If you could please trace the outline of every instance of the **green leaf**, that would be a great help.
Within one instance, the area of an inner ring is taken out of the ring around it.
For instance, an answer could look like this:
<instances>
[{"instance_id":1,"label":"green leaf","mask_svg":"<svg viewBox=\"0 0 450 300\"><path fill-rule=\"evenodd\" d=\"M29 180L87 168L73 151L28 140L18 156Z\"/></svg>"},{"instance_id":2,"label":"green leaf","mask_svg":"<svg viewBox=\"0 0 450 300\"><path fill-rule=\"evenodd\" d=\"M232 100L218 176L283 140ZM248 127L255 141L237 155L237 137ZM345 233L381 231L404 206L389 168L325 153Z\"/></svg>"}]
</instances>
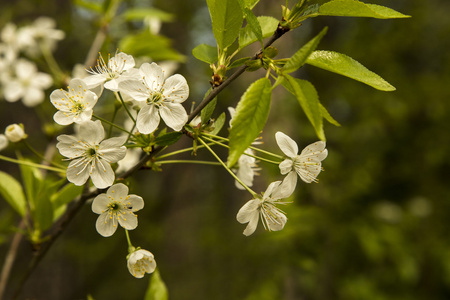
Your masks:
<instances>
[{"instance_id":1,"label":"green leaf","mask_svg":"<svg viewBox=\"0 0 450 300\"><path fill-rule=\"evenodd\" d=\"M35 228L41 232L49 228L53 224L54 216L54 212L52 203L50 200L51 195L56 191L60 183L57 181L58 186L51 185L55 183L51 179L47 179L40 182L39 189L34 201L35 208L31 213L34 222Z\"/></svg>"},{"instance_id":2,"label":"green leaf","mask_svg":"<svg viewBox=\"0 0 450 300\"><path fill-rule=\"evenodd\" d=\"M84 186L77 186L71 183L68 183L62 188L57 192L52 194L50 198L53 208L54 212L54 216L53 220L58 219L64 212L66 208L66 205L72 201L82 193Z\"/></svg>"},{"instance_id":3,"label":"green leaf","mask_svg":"<svg viewBox=\"0 0 450 300\"><path fill-rule=\"evenodd\" d=\"M371 86L376 89L384 91L394 91L395 88L378 75L372 72L355 60L348 56L343 54L331 51L314 51L307 59L306 63L356 80Z\"/></svg>"},{"instance_id":4,"label":"green leaf","mask_svg":"<svg viewBox=\"0 0 450 300\"><path fill-rule=\"evenodd\" d=\"M257 19L260 25L262 33L263 38L269 37L274 33L278 26L279 22L278 20L272 17L266 16L258 16ZM239 33L239 48L241 49L259 40L258 38L250 27L246 25L246 27L241 29Z\"/></svg>"},{"instance_id":5,"label":"green leaf","mask_svg":"<svg viewBox=\"0 0 450 300\"><path fill-rule=\"evenodd\" d=\"M317 47L320 41L326 33L328 29L326 26L321 32L306 44L291 57L286 63L282 69L282 72L290 73L295 71L305 64L307 59L310 55Z\"/></svg>"},{"instance_id":6,"label":"green leaf","mask_svg":"<svg viewBox=\"0 0 450 300\"><path fill-rule=\"evenodd\" d=\"M88 10L90 10L97 13L102 13L102 8L101 4L89 1L79 0L74 0L73 4L74 3L77 6L82 7Z\"/></svg>"},{"instance_id":7,"label":"green leaf","mask_svg":"<svg viewBox=\"0 0 450 300\"><path fill-rule=\"evenodd\" d=\"M131 55L135 56L145 56L150 57L153 61L172 60L183 62L185 61L185 57L172 48L172 41L165 37L158 35L154 35L147 31L142 32L134 35L128 35L123 38L119 43L119 49L124 52Z\"/></svg>"},{"instance_id":8,"label":"green leaf","mask_svg":"<svg viewBox=\"0 0 450 300\"><path fill-rule=\"evenodd\" d=\"M317 135L321 140L325 140L325 136L323 130L323 122L319 99L317 92L313 85L309 82L305 80L297 79L289 75L285 75L282 83L284 87L296 97L310 122L313 126Z\"/></svg>"},{"instance_id":9,"label":"green leaf","mask_svg":"<svg viewBox=\"0 0 450 300\"><path fill-rule=\"evenodd\" d=\"M241 66L245 64L245 63L251 59L251 57L244 57L239 59L238 59L234 61L229 65L228 69L229 69Z\"/></svg>"},{"instance_id":10,"label":"green leaf","mask_svg":"<svg viewBox=\"0 0 450 300\"><path fill-rule=\"evenodd\" d=\"M244 0L245 4L245 6L251 9L261 0Z\"/></svg>"},{"instance_id":11,"label":"green leaf","mask_svg":"<svg viewBox=\"0 0 450 300\"><path fill-rule=\"evenodd\" d=\"M169 132L169 133L162 135L158 136L155 140L155 143L161 146L167 146L173 144L179 140L183 134L182 132Z\"/></svg>"},{"instance_id":12,"label":"green leaf","mask_svg":"<svg viewBox=\"0 0 450 300\"><path fill-rule=\"evenodd\" d=\"M225 122L226 118L224 111L217 119L214 123L214 129L209 134L216 135L219 133L223 126Z\"/></svg>"},{"instance_id":13,"label":"green leaf","mask_svg":"<svg viewBox=\"0 0 450 300\"><path fill-rule=\"evenodd\" d=\"M149 286L146 292L144 300L168 300L168 292L167 288L160 275L158 268L157 268L152 275L149 284Z\"/></svg>"},{"instance_id":14,"label":"green leaf","mask_svg":"<svg viewBox=\"0 0 450 300\"><path fill-rule=\"evenodd\" d=\"M402 18L409 18L410 16L400 13L392 9L383 6L372 4L367 4L359 1L353 0L333 0L322 5L319 9L319 15L326 16L337 16L360 17L370 17L379 19Z\"/></svg>"},{"instance_id":15,"label":"green leaf","mask_svg":"<svg viewBox=\"0 0 450 300\"><path fill-rule=\"evenodd\" d=\"M143 20L146 18L153 18L158 19L162 21L168 22L173 21L174 17L174 15L158 9L154 8L132 8L127 10L126 10L124 14L122 15L126 21L130 21Z\"/></svg>"},{"instance_id":16,"label":"green leaf","mask_svg":"<svg viewBox=\"0 0 450 300\"><path fill-rule=\"evenodd\" d=\"M208 123L216 106L217 102L217 97L216 97L206 105L207 106L203 108L201 112L201 124L203 125Z\"/></svg>"},{"instance_id":17,"label":"green leaf","mask_svg":"<svg viewBox=\"0 0 450 300\"><path fill-rule=\"evenodd\" d=\"M341 125L332 117L324 106L320 103L319 102L320 108L320 110L323 117L330 123L336 126L340 127Z\"/></svg>"},{"instance_id":18,"label":"green leaf","mask_svg":"<svg viewBox=\"0 0 450 300\"><path fill-rule=\"evenodd\" d=\"M265 78L262 78L251 84L242 97L238 104L232 121L229 138L229 146L228 167L232 167L243 153L259 135L263 129L267 120L270 108L272 87L269 79Z\"/></svg>"},{"instance_id":19,"label":"green leaf","mask_svg":"<svg viewBox=\"0 0 450 300\"><path fill-rule=\"evenodd\" d=\"M197 46L192 50L192 52L193 56L199 60L205 62L209 64L211 64L215 63L218 59L218 52L216 47L205 44L201 44Z\"/></svg>"},{"instance_id":20,"label":"green leaf","mask_svg":"<svg viewBox=\"0 0 450 300\"><path fill-rule=\"evenodd\" d=\"M242 25L243 21L243 15L238 0L207 0L207 3L211 16L213 33L216 39L218 47L222 50L233 44L233 43L239 35L239 31Z\"/></svg>"},{"instance_id":21,"label":"green leaf","mask_svg":"<svg viewBox=\"0 0 450 300\"><path fill-rule=\"evenodd\" d=\"M4 172L0 171L0 193L3 197L11 206L11 207L23 217L25 215L26 207L26 201L24 193L21 185L15 178Z\"/></svg>"},{"instance_id":22,"label":"green leaf","mask_svg":"<svg viewBox=\"0 0 450 300\"><path fill-rule=\"evenodd\" d=\"M247 22L247 25L254 34L257 39L261 44L261 47L263 47L263 39L262 30L260 25L256 17L253 13L251 9L247 7L247 2L246 4L244 0L238 0L239 3L244 14L244 16Z\"/></svg>"}]
</instances>

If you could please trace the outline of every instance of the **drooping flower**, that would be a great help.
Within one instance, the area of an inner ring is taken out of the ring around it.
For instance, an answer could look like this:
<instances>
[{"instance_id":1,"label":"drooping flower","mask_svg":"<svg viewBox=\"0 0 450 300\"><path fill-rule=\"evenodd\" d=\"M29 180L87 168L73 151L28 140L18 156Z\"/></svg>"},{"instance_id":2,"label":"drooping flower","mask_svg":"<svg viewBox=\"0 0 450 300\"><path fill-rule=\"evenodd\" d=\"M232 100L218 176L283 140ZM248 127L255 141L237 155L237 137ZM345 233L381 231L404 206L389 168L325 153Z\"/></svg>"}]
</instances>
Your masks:
<instances>
[{"instance_id":1,"label":"drooping flower","mask_svg":"<svg viewBox=\"0 0 450 300\"><path fill-rule=\"evenodd\" d=\"M106 63L101 55L97 61L97 66L93 69L87 70L91 75L83 78L84 82L88 85L88 88L95 92L99 97L103 91L103 87L112 91L118 91L118 79L123 76L137 76L138 71L132 68L136 65L133 57L122 52L118 52L114 57L108 57L108 62Z\"/></svg>"},{"instance_id":2,"label":"drooping flower","mask_svg":"<svg viewBox=\"0 0 450 300\"><path fill-rule=\"evenodd\" d=\"M32 107L41 103L45 97L44 90L50 87L53 82L52 77L46 73L38 72L35 64L29 61L21 59L15 63L14 67L15 71L15 75L11 76L4 88L4 96L7 101L11 102L15 102L21 99L25 106Z\"/></svg>"},{"instance_id":3,"label":"drooping flower","mask_svg":"<svg viewBox=\"0 0 450 300\"><path fill-rule=\"evenodd\" d=\"M242 224L249 223L243 233L246 236L253 234L256 229L260 216L265 229L271 231L278 231L284 228L287 221L287 217L283 211L279 209L276 205L284 205L288 203L281 200L290 196L282 186L282 181L277 181L271 183L261 197L257 197L247 202L239 211L237 215L237 221Z\"/></svg>"},{"instance_id":4,"label":"drooping flower","mask_svg":"<svg viewBox=\"0 0 450 300\"><path fill-rule=\"evenodd\" d=\"M80 79L75 78L69 82L68 91L62 89L53 91L50 96L50 101L58 110L54 115L54 121L61 125L68 125L74 123L81 123L91 119L94 105L96 104L98 98L93 92L89 91L86 84Z\"/></svg>"},{"instance_id":5,"label":"drooping flower","mask_svg":"<svg viewBox=\"0 0 450 300\"><path fill-rule=\"evenodd\" d=\"M306 183L317 182L317 175L322 171L321 161L325 159L328 153L326 148L326 143L322 141L318 141L309 145L303 149L301 153L298 156L298 145L288 136L281 132L277 132L275 136L278 145L283 152L288 158L281 162L279 166L282 175L287 175L283 182L283 186L289 190L294 190L297 182L297 174Z\"/></svg>"},{"instance_id":6,"label":"drooping flower","mask_svg":"<svg viewBox=\"0 0 450 300\"><path fill-rule=\"evenodd\" d=\"M140 196L134 195L128 195L128 187L122 183L118 183L111 186L107 191L108 192L99 195L95 198L92 204L92 211L100 215L96 222L96 228L99 234L105 237L113 235L117 228L117 223L118 224L127 230L132 230L136 228L138 224L137 217L134 213L144 207L144 201Z\"/></svg>"},{"instance_id":7,"label":"drooping flower","mask_svg":"<svg viewBox=\"0 0 450 300\"><path fill-rule=\"evenodd\" d=\"M180 104L185 101L189 95L189 88L185 78L181 75L175 74L164 80L164 73L161 67L154 63L143 63L139 70L140 74L143 79L142 81L134 80L124 80L119 83L119 90L127 94L136 100L142 103L142 107L137 116L137 129L144 134L148 134L156 130L160 122L160 116L168 126L176 131L180 131L187 121L188 117L184 107Z\"/></svg>"},{"instance_id":8,"label":"drooping flower","mask_svg":"<svg viewBox=\"0 0 450 300\"><path fill-rule=\"evenodd\" d=\"M91 177L93 184L98 188L106 188L112 185L116 176L110 165L124 158L126 151L126 147L122 146L126 140L126 136L122 137L115 137L104 140L104 129L100 121L87 121L80 124L78 132L76 136L68 135L61 135L57 137L58 142L56 146L59 150L61 154L71 160L66 173L68 180L76 185L82 185Z\"/></svg>"},{"instance_id":9,"label":"drooping flower","mask_svg":"<svg viewBox=\"0 0 450 300\"><path fill-rule=\"evenodd\" d=\"M131 253L128 258L127 265L129 271L133 276L137 278L141 278L147 273L153 273L156 268L156 262L152 253L148 251L143 249L139 249Z\"/></svg>"},{"instance_id":10,"label":"drooping flower","mask_svg":"<svg viewBox=\"0 0 450 300\"><path fill-rule=\"evenodd\" d=\"M10 124L12 125L7 126L5 130L5 135L7 139L11 142L15 143L27 138L27 135L24 130L23 125L14 124Z\"/></svg>"}]
</instances>

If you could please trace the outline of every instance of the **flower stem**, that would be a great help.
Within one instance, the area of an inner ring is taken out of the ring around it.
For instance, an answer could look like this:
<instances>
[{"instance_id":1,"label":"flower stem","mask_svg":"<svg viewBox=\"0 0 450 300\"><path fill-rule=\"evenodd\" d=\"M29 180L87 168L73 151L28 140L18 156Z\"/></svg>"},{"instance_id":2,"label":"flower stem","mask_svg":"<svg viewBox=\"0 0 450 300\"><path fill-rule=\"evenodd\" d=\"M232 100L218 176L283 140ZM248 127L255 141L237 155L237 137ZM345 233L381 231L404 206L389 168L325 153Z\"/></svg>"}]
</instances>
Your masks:
<instances>
[{"instance_id":1,"label":"flower stem","mask_svg":"<svg viewBox=\"0 0 450 300\"><path fill-rule=\"evenodd\" d=\"M130 112L123 99L120 92L115 92L113 93L117 96L115 97L120 100L127 113L134 123L136 124L136 120Z\"/></svg>"},{"instance_id":2,"label":"flower stem","mask_svg":"<svg viewBox=\"0 0 450 300\"><path fill-rule=\"evenodd\" d=\"M156 160L172 156L178 154L191 151L194 150L194 147L190 147L188 148L187 148L171 152L157 157L154 159ZM197 145L197 149L204 148L204 146L203 145L199 145L198 147ZM213 143L209 143L208 145L213 145Z\"/></svg>"},{"instance_id":3,"label":"flower stem","mask_svg":"<svg viewBox=\"0 0 450 300\"><path fill-rule=\"evenodd\" d=\"M218 156L209 146L208 144L199 137L198 140L202 144L208 149L211 153L219 162L230 174L230 175L248 191L252 194L252 196L256 198L257 197L257 193L256 193L240 180L227 166Z\"/></svg>"},{"instance_id":4,"label":"flower stem","mask_svg":"<svg viewBox=\"0 0 450 300\"><path fill-rule=\"evenodd\" d=\"M249 148L258 152L259 152L269 155L273 157L279 158L279 159L283 160L283 156L278 155L261 149L251 146L249 146Z\"/></svg>"},{"instance_id":5,"label":"flower stem","mask_svg":"<svg viewBox=\"0 0 450 300\"><path fill-rule=\"evenodd\" d=\"M93 117L99 120L116 128L131 135L133 135L130 132L123 128L103 118L96 115L93 115Z\"/></svg>"},{"instance_id":6,"label":"flower stem","mask_svg":"<svg viewBox=\"0 0 450 300\"><path fill-rule=\"evenodd\" d=\"M164 164L179 163L188 163L197 164L214 165L220 165L220 163L208 161L204 161L188 160L166 160L162 161L154 161L160 164Z\"/></svg>"},{"instance_id":7,"label":"flower stem","mask_svg":"<svg viewBox=\"0 0 450 300\"><path fill-rule=\"evenodd\" d=\"M48 166L47 166L30 162L26 161L19 160L0 155L0 160L2 160L18 164L30 166L42 169L44 169L56 172L65 173L66 171L67 170Z\"/></svg>"},{"instance_id":8,"label":"flower stem","mask_svg":"<svg viewBox=\"0 0 450 300\"><path fill-rule=\"evenodd\" d=\"M52 162L47 159L33 148L26 140L22 140L23 144L38 157L42 160L47 162L54 166L55 167L65 169L66 167L62 165Z\"/></svg>"},{"instance_id":9,"label":"flower stem","mask_svg":"<svg viewBox=\"0 0 450 300\"><path fill-rule=\"evenodd\" d=\"M111 124L109 124L110 126L108 132L108 138L110 138L112 133L113 124L117 114L118 110L120 106L114 106L113 116L112 117Z\"/></svg>"},{"instance_id":10,"label":"flower stem","mask_svg":"<svg viewBox=\"0 0 450 300\"><path fill-rule=\"evenodd\" d=\"M281 162L274 161L260 157L255 155L249 154L244 152L243 155L245 155L251 157L252 157L261 161L264 161L268 163L279 165L280 163ZM205 137L204 136L205 140L207 140L218 145L226 148L230 148L229 146L209 138Z\"/></svg>"},{"instance_id":11,"label":"flower stem","mask_svg":"<svg viewBox=\"0 0 450 300\"><path fill-rule=\"evenodd\" d=\"M128 251L129 253L134 252L135 248L132 244L130 238L128 231L129 230L124 229L125 231L126 236L128 245Z\"/></svg>"},{"instance_id":12,"label":"flower stem","mask_svg":"<svg viewBox=\"0 0 450 300\"><path fill-rule=\"evenodd\" d=\"M42 42L40 42L39 45L41 51L46 62L54 76L58 78L58 79L62 81L65 77L64 73L59 66L54 57L50 49Z\"/></svg>"}]
</instances>

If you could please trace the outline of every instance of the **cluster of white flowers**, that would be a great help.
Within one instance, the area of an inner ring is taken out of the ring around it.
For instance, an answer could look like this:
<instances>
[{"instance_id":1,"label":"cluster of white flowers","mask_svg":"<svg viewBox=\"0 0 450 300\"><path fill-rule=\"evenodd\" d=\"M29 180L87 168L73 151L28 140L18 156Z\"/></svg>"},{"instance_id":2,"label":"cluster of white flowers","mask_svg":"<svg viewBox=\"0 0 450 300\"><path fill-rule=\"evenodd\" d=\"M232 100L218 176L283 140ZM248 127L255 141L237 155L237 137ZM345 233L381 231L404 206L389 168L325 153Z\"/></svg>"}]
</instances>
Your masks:
<instances>
[{"instance_id":1,"label":"cluster of white flowers","mask_svg":"<svg viewBox=\"0 0 450 300\"><path fill-rule=\"evenodd\" d=\"M278 145L287 158L279 164L280 171L282 175L287 175L283 181L272 182L264 193L247 202L239 211L237 215L237 221L241 223L249 223L243 233L247 236L251 235L256 229L260 216L265 229L271 231L278 231L284 228L287 218L284 212L275 205L283 205L289 203L282 200L291 196L297 184L297 174L305 183L318 182L317 177L322 170L321 161L327 157L327 151L325 142L319 141L311 144L304 148L298 156L298 144L288 136L281 132L277 132L275 136ZM251 174L247 170L247 177Z\"/></svg>"},{"instance_id":2,"label":"cluster of white flowers","mask_svg":"<svg viewBox=\"0 0 450 300\"><path fill-rule=\"evenodd\" d=\"M23 104L29 107L33 107L41 103L45 98L44 90L50 88L53 82L52 77L48 74L38 71L37 65L25 57L37 58L43 51L51 51L55 48L57 41L63 39L65 35L63 31L55 29L56 24L53 19L46 17L39 17L32 24L18 28L15 24L9 23L4 26L0 33L0 87L2 90L2 98L9 102L15 102L22 99Z\"/></svg>"},{"instance_id":3,"label":"cluster of white flowers","mask_svg":"<svg viewBox=\"0 0 450 300\"><path fill-rule=\"evenodd\" d=\"M133 57L120 51L114 57L109 57L106 63L100 55L97 67L86 70L90 75L70 80L67 90L62 89L54 90L50 96L50 101L57 110L53 117L54 121L60 125L75 124L75 135L61 135L57 137L58 142L56 146L61 154L70 161L66 174L68 180L76 185L84 185L90 177L95 187L101 189L108 188L107 192L97 196L92 203L93 212L99 214L96 224L96 228L99 234L105 237L113 235L119 224L126 230L134 230L138 224L135 212L145 207L143 199L136 195L128 195L128 187L121 183L115 183L116 173L111 164L118 163L120 167L115 171L123 171L130 167L129 162L136 163L142 150L132 148L128 150L124 144L130 139L128 135L105 138L105 131L100 120L93 121L94 108L105 89L113 92L121 100L131 102L136 110L135 119L132 124L130 133L135 127L140 134L150 134L157 130L161 117L169 128L179 132L187 122L188 116L182 104L189 96L189 88L185 78L178 74L166 78L163 69L155 63L143 63L138 70ZM128 257L128 269L133 276L140 278L156 269L156 262L151 252L130 246L130 253ZM125 158L128 164L120 164Z\"/></svg>"}]
</instances>

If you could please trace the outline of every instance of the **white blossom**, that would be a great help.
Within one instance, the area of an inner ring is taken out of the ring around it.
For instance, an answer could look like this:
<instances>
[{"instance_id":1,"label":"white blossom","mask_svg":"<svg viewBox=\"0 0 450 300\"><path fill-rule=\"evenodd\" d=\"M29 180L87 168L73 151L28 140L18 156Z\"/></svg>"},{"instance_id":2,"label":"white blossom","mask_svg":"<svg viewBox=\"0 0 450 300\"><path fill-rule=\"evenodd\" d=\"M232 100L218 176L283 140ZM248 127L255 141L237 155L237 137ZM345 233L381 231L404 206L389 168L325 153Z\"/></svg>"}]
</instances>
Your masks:
<instances>
[{"instance_id":1,"label":"white blossom","mask_svg":"<svg viewBox=\"0 0 450 300\"><path fill-rule=\"evenodd\" d=\"M303 149L301 153L298 156L298 145L287 135L281 132L277 132L275 136L278 145L283 152L288 158L280 163L279 167L282 175L287 175L283 182L283 187L292 193L295 188L297 181L297 174L306 183L317 182L317 175L322 171L321 161L325 159L328 153L326 148L326 143L322 141L318 141L309 145Z\"/></svg>"},{"instance_id":2,"label":"white blossom","mask_svg":"<svg viewBox=\"0 0 450 300\"><path fill-rule=\"evenodd\" d=\"M135 63L134 58L130 55L121 52L112 57L108 56L108 62L106 63L101 55L97 61L97 66L93 69L87 70L91 75L84 78L83 79L91 90L95 92L99 97L103 91L103 87L113 91L118 91L118 86L119 78L124 77L133 77L137 78L138 71L134 69Z\"/></svg>"},{"instance_id":3,"label":"white blossom","mask_svg":"<svg viewBox=\"0 0 450 300\"><path fill-rule=\"evenodd\" d=\"M128 187L122 183L118 183L111 186L107 191L108 192L99 195L92 201L92 211L100 215L96 222L96 228L99 234L105 237L108 237L114 234L117 229L117 224L118 224L127 230L132 230L136 228L138 224L137 217L134 213L144 207L144 201L140 196L134 195L128 195Z\"/></svg>"},{"instance_id":4,"label":"white blossom","mask_svg":"<svg viewBox=\"0 0 450 300\"><path fill-rule=\"evenodd\" d=\"M71 160L66 173L68 180L76 185L82 185L91 177L93 184L98 188L105 188L112 185L116 176L110 165L124 158L127 149L123 145L127 137L115 137L104 140L104 129L100 121L96 121L87 121L80 124L78 132L76 136L68 135L61 135L57 137L58 143L56 146L59 150L61 154Z\"/></svg>"},{"instance_id":5,"label":"white blossom","mask_svg":"<svg viewBox=\"0 0 450 300\"><path fill-rule=\"evenodd\" d=\"M124 80L119 83L119 90L127 94L136 100L142 103L142 107L137 116L137 129L144 134L148 134L156 130L160 122L160 116L168 126L176 131L180 131L187 121L188 117L184 107L180 104L185 101L189 94L189 88L185 78L181 75L175 74L164 80L164 73L161 67L154 63L144 63L139 70L140 74L143 79L142 81L134 80Z\"/></svg>"},{"instance_id":6,"label":"white blossom","mask_svg":"<svg viewBox=\"0 0 450 300\"><path fill-rule=\"evenodd\" d=\"M25 106L32 107L38 105L44 100L45 96L44 90L50 87L53 82L52 77L46 73L38 72L36 65L28 60L20 59L14 65L15 74L10 78L4 88L4 96L7 101L11 102L15 102L21 99Z\"/></svg>"},{"instance_id":7,"label":"white blossom","mask_svg":"<svg viewBox=\"0 0 450 300\"><path fill-rule=\"evenodd\" d=\"M0 151L4 150L8 145L8 139L4 134L0 134Z\"/></svg>"},{"instance_id":8,"label":"white blossom","mask_svg":"<svg viewBox=\"0 0 450 300\"><path fill-rule=\"evenodd\" d=\"M237 215L237 221L242 224L249 223L243 233L246 236L253 234L256 229L260 216L265 229L271 231L278 231L284 228L287 221L287 217L283 211L279 209L276 205L284 205L288 203L281 200L290 196L282 186L282 181L277 181L271 183L261 197L257 197L247 202L239 211Z\"/></svg>"},{"instance_id":9,"label":"white blossom","mask_svg":"<svg viewBox=\"0 0 450 300\"><path fill-rule=\"evenodd\" d=\"M90 120L92 116L93 110L92 110L97 101L97 96L92 92L87 89L87 85L80 79L72 79L69 84L68 91L62 89L53 91L50 96L50 101L58 110L53 117L55 122L61 125L68 125L74 123L81 123Z\"/></svg>"},{"instance_id":10,"label":"white blossom","mask_svg":"<svg viewBox=\"0 0 450 300\"><path fill-rule=\"evenodd\" d=\"M156 268L156 262L152 253L148 251L143 249L139 249L131 253L128 257L127 266L129 271L133 276L137 278L141 278L147 273L153 273Z\"/></svg>"},{"instance_id":11,"label":"white blossom","mask_svg":"<svg viewBox=\"0 0 450 300\"><path fill-rule=\"evenodd\" d=\"M11 142L15 143L27 138L27 134L24 131L23 126L16 124L12 124L8 126L7 126L5 130L5 135L7 139Z\"/></svg>"}]
</instances>

